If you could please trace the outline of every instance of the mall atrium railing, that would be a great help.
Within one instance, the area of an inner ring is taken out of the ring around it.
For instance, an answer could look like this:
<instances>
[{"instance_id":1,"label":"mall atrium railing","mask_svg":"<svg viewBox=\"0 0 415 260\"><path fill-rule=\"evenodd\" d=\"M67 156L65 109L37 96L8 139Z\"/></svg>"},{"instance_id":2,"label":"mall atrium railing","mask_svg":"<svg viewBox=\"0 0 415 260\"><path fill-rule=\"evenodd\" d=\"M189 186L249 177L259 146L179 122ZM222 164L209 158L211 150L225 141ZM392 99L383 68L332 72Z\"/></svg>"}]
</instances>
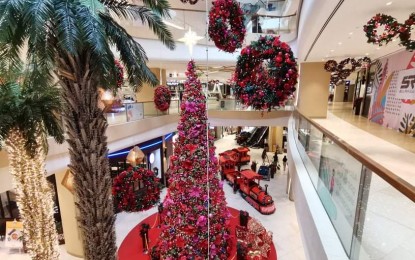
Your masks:
<instances>
[{"instance_id":1,"label":"mall atrium railing","mask_svg":"<svg viewBox=\"0 0 415 260\"><path fill-rule=\"evenodd\" d=\"M293 112L296 144L311 181L325 209L349 259L415 259L415 187L400 178L390 171L381 166L322 127L296 110ZM373 144L373 149L376 149L376 144Z\"/></svg>"},{"instance_id":2,"label":"mall atrium railing","mask_svg":"<svg viewBox=\"0 0 415 260\"><path fill-rule=\"evenodd\" d=\"M172 100L169 109L166 111L161 111L156 108L154 102L143 102L125 103L122 107L116 108L112 108L106 115L107 120L110 125L123 123L140 120L151 117L156 117L158 116L180 114L180 100ZM223 110L232 111L249 110L249 108L244 108L237 100L233 99L223 99L209 98L207 102L208 106L208 110ZM293 110L293 106L287 105L284 107L279 108L279 110Z\"/></svg>"}]
</instances>

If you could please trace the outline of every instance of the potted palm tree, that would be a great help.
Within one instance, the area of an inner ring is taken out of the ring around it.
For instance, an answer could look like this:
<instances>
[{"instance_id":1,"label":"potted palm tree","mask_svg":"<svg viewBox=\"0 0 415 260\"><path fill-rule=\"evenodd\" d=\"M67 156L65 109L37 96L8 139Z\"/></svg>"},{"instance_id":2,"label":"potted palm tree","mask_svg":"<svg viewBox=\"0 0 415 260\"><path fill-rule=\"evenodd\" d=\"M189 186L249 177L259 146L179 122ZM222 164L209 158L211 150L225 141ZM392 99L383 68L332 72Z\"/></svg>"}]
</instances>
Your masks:
<instances>
[{"instance_id":1,"label":"potted palm tree","mask_svg":"<svg viewBox=\"0 0 415 260\"><path fill-rule=\"evenodd\" d=\"M98 106L98 86L110 87L116 85L117 68L111 47L115 47L119 54L119 59L124 65L130 84L138 89L145 81L155 85L157 81L155 76L146 65L147 58L142 46L116 21L123 20L138 20L147 25L169 49L173 49L175 45L171 35L162 19L169 16L169 4L167 0L143 0L141 6L131 4L127 1L105 0L1 0L0 5L0 31L5 33L0 34L0 59L15 61L20 59L19 52L26 41L28 48L26 60L34 65L30 78L35 79L40 75L50 75L54 73L59 79L65 101L63 114L66 124L70 158L69 167L74 176L75 199L79 214L79 225L82 233L85 259L116 259L116 253L113 204L110 192L112 181L110 177L107 154L108 153L106 132L107 123L102 111Z\"/></svg>"},{"instance_id":2,"label":"potted palm tree","mask_svg":"<svg viewBox=\"0 0 415 260\"><path fill-rule=\"evenodd\" d=\"M63 132L58 115L61 107L60 93L56 87L41 83L41 79L30 81L22 78L18 81L4 79L5 74L0 75L4 78L0 84L0 149L5 148L8 152L10 172L13 176L19 210L24 229L24 244L32 259L41 260L57 260L59 256L57 234L54 218L52 191L46 179L45 172L45 160L47 152L47 135L52 136L59 144L64 141Z\"/></svg>"}]
</instances>

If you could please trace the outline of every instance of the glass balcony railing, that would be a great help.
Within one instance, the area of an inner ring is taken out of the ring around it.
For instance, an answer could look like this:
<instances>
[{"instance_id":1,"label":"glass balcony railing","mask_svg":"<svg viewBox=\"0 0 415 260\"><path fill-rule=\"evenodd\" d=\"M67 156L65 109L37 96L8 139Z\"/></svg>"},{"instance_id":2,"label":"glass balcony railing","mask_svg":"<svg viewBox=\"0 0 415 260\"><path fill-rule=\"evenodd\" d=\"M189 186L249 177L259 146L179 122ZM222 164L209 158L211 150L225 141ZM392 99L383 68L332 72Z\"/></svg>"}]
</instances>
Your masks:
<instances>
[{"instance_id":1,"label":"glass balcony railing","mask_svg":"<svg viewBox=\"0 0 415 260\"><path fill-rule=\"evenodd\" d=\"M109 125L125 123L140 120L147 118L168 115L180 114L180 100L172 100L170 106L168 110L164 112L161 111L156 108L154 102L147 102L125 103L121 108L113 109L109 112L105 114ZM218 99L215 97L209 97L207 100L208 110L248 111L251 109L249 108L243 107L240 102L234 99ZM294 107L287 102L287 105L277 110L292 111Z\"/></svg>"},{"instance_id":2,"label":"glass balcony railing","mask_svg":"<svg viewBox=\"0 0 415 260\"><path fill-rule=\"evenodd\" d=\"M337 138L333 134L322 128L317 124L295 111L294 116L296 140L296 144L315 190L319 197L349 259L355 260L386 259L390 260L399 259L415 259L415 188L411 185L377 164L355 149Z\"/></svg>"}]
</instances>

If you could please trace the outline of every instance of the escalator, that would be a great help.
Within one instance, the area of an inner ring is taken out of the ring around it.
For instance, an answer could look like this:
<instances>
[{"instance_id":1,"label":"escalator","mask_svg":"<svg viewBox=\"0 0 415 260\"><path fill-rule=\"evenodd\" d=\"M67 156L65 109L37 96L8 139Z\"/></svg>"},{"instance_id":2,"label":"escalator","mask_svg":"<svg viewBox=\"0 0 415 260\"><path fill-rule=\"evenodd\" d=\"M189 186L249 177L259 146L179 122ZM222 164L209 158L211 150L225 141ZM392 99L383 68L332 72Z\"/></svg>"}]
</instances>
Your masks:
<instances>
[{"instance_id":1,"label":"escalator","mask_svg":"<svg viewBox=\"0 0 415 260\"><path fill-rule=\"evenodd\" d=\"M269 127L260 127L258 131L256 131L255 135L253 142L250 146L250 147L255 148L263 148L264 146L264 141L268 136Z\"/></svg>"},{"instance_id":2,"label":"escalator","mask_svg":"<svg viewBox=\"0 0 415 260\"><path fill-rule=\"evenodd\" d=\"M250 137L244 145L244 146L251 147L252 147L258 144L264 136L266 131L268 131L268 127L257 127L252 133L251 137Z\"/></svg>"},{"instance_id":3,"label":"escalator","mask_svg":"<svg viewBox=\"0 0 415 260\"><path fill-rule=\"evenodd\" d=\"M250 143L252 143L254 139L253 139L255 135L259 128L257 127L255 127L251 132L250 137L241 145L245 147L251 146L250 145Z\"/></svg>"}]
</instances>

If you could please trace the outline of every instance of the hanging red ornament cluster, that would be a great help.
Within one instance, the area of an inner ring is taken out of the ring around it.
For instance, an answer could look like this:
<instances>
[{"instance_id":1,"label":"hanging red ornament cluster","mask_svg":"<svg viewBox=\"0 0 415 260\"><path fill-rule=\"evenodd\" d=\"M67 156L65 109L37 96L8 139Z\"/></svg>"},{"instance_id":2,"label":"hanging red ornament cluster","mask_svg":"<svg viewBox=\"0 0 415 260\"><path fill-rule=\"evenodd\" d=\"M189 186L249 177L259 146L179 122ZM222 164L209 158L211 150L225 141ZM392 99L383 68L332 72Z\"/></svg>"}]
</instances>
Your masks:
<instances>
[{"instance_id":1,"label":"hanging red ornament cluster","mask_svg":"<svg viewBox=\"0 0 415 260\"><path fill-rule=\"evenodd\" d=\"M160 201L160 190L161 188L160 179L156 177L153 171L144 168L134 167L122 172L116 177L114 178L113 183L112 192L116 209L119 213L121 211L134 212L143 211L152 207Z\"/></svg>"},{"instance_id":2,"label":"hanging red ornament cluster","mask_svg":"<svg viewBox=\"0 0 415 260\"><path fill-rule=\"evenodd\" d=\"M234 88L236 97L246 106L251 106L257 110L270 110L275 107L279 106L283 106L288 97L294 93L298 76L297 63L290 47L287 43L281 42L278 36L266 35L268 36L261 36L258 41L254 41L248 46L242 49L240 56L238 58L234 78L236 84ZM268 61L267 65L263 61Z\"/></svg>"},{"instance_id":3,"label":"hanging red ornament cluster","mask_svg":"<svg viewBox=\"0 0 415 260\"><path fill-rule=\"evenodd\" d=\"M171 100L171 93L168 87L160 85L156 88L154 94L154 101L156 108L160 110L161 111L166 111L169 109Z\"/></svg>"},{"instance_id":4,"label":"hanging red ornament cluster","mask_svg":"<svg viewBox=\"0 0 415 260\"><path fill-rule=\"evenodd\" d=\"M343 80L350 76L351 73L357 68L363 67L367 67L371 64L371 59L369 57L365 57L357 60L353 58L347 58L338 63L334 60L329 60L325 63L324 68L326 71L331 72L331 75L330 84L335 85L339 83Z\"/></svg>"},{"instance_id":5,"label":"hanging red ornament cluster","mask_svg":"<svg viewBox=\"0 0 415 260\"><path fill-rule=\"evenodd\" d=\"M226 52L233 53L236 49L241 48L245 37L246 31L244 23L244 15L242 10L238 2L234 0L217 0L213 1L213 5L209 13L209 25L208 30L209 36L215 43L216 47Z\"/></svg>"},{"instance_id":6,"label":"hanging red ornament cluster","mask_svg":"<svg viewBox=\"0 0 415 260\"><path fill-rule=\"evenodd\" d=\"M115 63L116 71L116 86L117 88L121 88L124 82L124 68L120 61L116 60L113 62Z\"/></svg>"},{"instance_id":7,"label":"hanging red ornament cluster","mask_svg":"<svg viewBox=\"0 0 415 260\"><path fill-rule=\"evenodd\" d=\"M411 30L415 23L415 13L412 13L408 19L402 24L398 23L398 21L393 17L389 15L383 14L377 14L368 21L366 25L364 25L364 31L368 39L367 42L375 44L380 46L388 44L391 40L392 41L398 34L400 39L400 45L404 45L409 52L415 50L415 40L411 40ZM377 30L380 26L384 26L384 31L382 34L378 34Z\"/></svg>"}]
</instances>

